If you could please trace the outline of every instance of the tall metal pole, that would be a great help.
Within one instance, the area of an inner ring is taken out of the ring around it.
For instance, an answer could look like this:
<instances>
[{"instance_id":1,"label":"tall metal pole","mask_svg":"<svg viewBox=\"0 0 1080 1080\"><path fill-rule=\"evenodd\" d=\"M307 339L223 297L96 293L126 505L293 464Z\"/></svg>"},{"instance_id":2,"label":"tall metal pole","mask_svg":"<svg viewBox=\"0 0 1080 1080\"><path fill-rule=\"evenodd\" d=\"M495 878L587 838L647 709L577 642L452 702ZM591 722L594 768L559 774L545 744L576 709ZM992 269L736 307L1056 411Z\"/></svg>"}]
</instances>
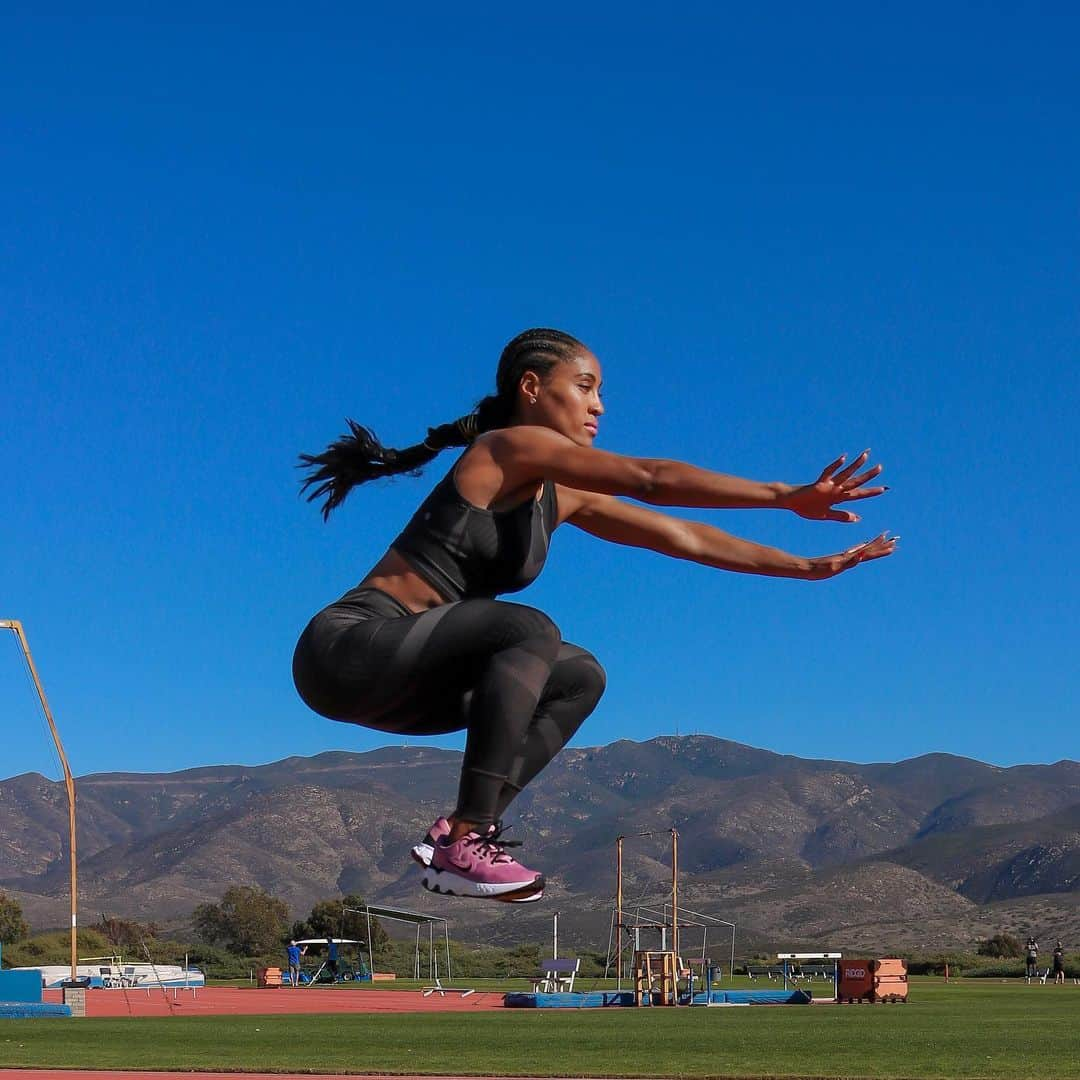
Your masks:
<instances>
[{"instance_id":1,"label":"tall metal pole","mask_svg":"<svg viewBox=\"0 0 1080 1080\"><path fill-rule=\"evenodd\" d=\"M616 901L616 943L617 965L617 990L621 991L622 967L623 899L623 836L619 836L616 841L617 884Z\"/></svg>"},{"instance_id":2,"label":"tall metal pole","mask_svg":"<svg viewBox=\"0 0 1080 1080\"><path fill-rule=\"evenodd\" d=\"M370 910L365 902L365 907L364 911L366 920L367 941L369 953L369 968L371 980L374 984L374 975L375 969L373 957L373 952L371 919Z\"/></svg>"},{"instance_id":3,"label":"tall metal pole","mask_svg":"<svg viewBox=\"0 0 1080 1080\"><path fill-rule=\"evenodd\" d=\"M12 630L17 637L24 655L54 742L62 766L68 801L69 819L71 936L71 950L70 955L71 979L75 980L77 976L77 862L75 820L76 797L74 780L58 732L54 719L49 708L44 690L33 661L22 625L18 620L0 620L0 627Z\"/></svg>"},{"instance_id":4,"label":"tall metal pole","mask_svg":"<svg viewBox=\"0 0 1080 1080\"><path fill-rule=\"evenodd\" d=\"M673 827L671 831L672 843L672 950L678 959L679 953L678 885L678 831Z\"/></svg>"},{"instance_id":5,"label":"tall metal pole","mask_svg":"<svg viewBox=\"0 0 1080 1080\"><path fill-rule=\"evenodd\" d=\"M444 930L444 938L446 950L446 968L448 981L452 980L451 955L450 957L448 930L448 924L446 920L443 920Z\"/></svg>"}]
</instances>

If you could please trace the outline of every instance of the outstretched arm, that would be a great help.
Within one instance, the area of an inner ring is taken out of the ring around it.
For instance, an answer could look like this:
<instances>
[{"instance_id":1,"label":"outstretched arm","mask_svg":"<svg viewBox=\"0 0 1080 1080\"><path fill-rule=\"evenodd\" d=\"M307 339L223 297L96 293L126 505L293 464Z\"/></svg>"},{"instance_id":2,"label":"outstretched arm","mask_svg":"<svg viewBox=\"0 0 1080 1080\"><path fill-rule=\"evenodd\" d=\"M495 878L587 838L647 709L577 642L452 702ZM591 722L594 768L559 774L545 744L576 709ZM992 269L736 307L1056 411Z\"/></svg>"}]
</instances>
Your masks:
<instances>
[{"instance_id":1,"label":"outstretched arm","mask_svg":"<svg viewBox=\"0 0 1080 1080\"><path fill-rule=\"evenodd\" d=\"M621 501L610 496L590 493L560 491L560 504L569 503L568 522L599 538L624 545L644 548L674 557L735 572L810 580L821 580L832 577L861 563L893 554L898 538L885 534L836 554L807 558L739 538L706 524L688 521Z\"/></svg>"},{"instance_id":2,"label":"outstretched arm","mask_svg":"<svg viewBox=\"0 0 1080 1080\"><path fill-rule=\"evenodd\" d=\"M813 520L858 521L853 512L832 509L834 504L880 495L886 488L863 486L881 472L881 466L874 466L857 476L870 455L867 450L845 468L843 456L827 467L814 482L806 485L755 481L708 470L678 461L626 456L579 445L551 429L537 426L518 426L494 432L484 437L496 462L513 477L507 488L518 488L530 479L549 478L560 484L588 492L628 496L653 505L704 508L786 508Z\"/></svg>"}]
</instances>

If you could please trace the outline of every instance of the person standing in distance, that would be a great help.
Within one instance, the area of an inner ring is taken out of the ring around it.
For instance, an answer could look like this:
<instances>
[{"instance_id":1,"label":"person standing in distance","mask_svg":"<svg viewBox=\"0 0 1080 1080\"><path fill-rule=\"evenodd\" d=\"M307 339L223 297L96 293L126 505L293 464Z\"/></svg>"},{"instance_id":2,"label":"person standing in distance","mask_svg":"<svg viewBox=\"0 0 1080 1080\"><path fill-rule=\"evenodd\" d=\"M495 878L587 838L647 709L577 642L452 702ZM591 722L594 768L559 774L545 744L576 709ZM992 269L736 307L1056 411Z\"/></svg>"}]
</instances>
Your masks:
<instances>
[{"instance_id":1,"label":"person standing in distance","mask_svg":"<svg viewBox=\"0 0 1080 1080\"><path fill-rule=\"evenodd\" d=\"M301 957L306 954L306 945L302 949L295 940L291 940L287 950L287 960L290 986L295 987L300 986Z\"/></svg>"},{"instance_id":2,"label":"person standing in distance","mask_svg":"<svg viewBox=\"0 0 1080 1080\"><path fill-rule=\"evenodd\" d=\"M1052 953L1052 968L1054 983L1064 985L1065 981L1064 960L1064 955L1062 943L1059 939L1056 943Z\"/></svg>"},{"instance_id":3,"label":"person standing in distance","mask_svg":"<svg viewBox=\"0 0 1080 1080\"><path fill-rule=\"evenodd\" d=\"M327 936L327 947L328 953L326 967L331 977L331 981L336 984L339 980L339 955L338 944L332 936Z\"/></svg>"},{"instance_id":4,"label":"person standing in distance","mask_svg":"<svg viewBox=\"0 0 1080 1080\"><path fill-rule=\"evenodd\" d=\"M556 756L597 704L605 685L605 672L589 651L564 641L546 613L495 598L525 588L541 572L554 528L567 522L601 539L733 572L818 581L894 553L897 539L885 533L830 556L804 557L738 538L713 527L672 516L650 507L783 508L809 520L855 522L859 516L839 506L879 495L887 489L869 484L882 470L861 453L849 464L840 456L807 483L762 482L734 477L673 460L620 455L594 447L603 413L601 363L581 341L559 330L533 328L505 346L496 373L496 392L480 401L473 413L430 429L422 442L401 450L387 448L369 430L349 419L349 432L318 455L301 455L309 501L324 498L324 520L358 483L418 470L448 446L465 449L373 569L351 590L319 612L303 631L294 654L293 679L303 701L322 716L408 737L468 731L456 806L411 851L425 867L422 885L434 892L511 901L535 901L543 894L544 876L513 858L500 841L500 819L514 798Z\"/></svg>"},{"instance_id":5,"label":"person standing in distance","mask_svg":"<svg viewBox=\"0 0 1080 1080\"><path fill-rule=\"evenodd\" d=\"M1025 946L1026 970L1026 978L1028 981L1038 976L1037 967L1037 961L1039 949L1038 943L1034 935L1030 935Z\"/></svg>"}]
</instances>

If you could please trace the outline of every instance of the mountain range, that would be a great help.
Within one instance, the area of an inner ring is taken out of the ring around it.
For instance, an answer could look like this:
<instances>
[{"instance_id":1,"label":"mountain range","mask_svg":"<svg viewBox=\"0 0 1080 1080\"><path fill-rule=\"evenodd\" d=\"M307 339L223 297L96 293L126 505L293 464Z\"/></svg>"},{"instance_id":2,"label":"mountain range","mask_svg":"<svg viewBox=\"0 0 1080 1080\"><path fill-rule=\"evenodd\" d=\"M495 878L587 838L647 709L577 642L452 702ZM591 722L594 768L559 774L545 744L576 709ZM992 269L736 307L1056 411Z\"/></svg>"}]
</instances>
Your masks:
<instances>
[{"instance_id":1,"label":"mountain range","mask_svg":"<svg viewBox=\"0 0 1080 1080\"><path fill-rule=\"evenodd\" d=\"M702 735L566 749L510 808L524 863L544 870L550 885L541 904L509 905L440 897L424 893L408 851L434 818L453 806L461 754L436 748L394 746L366 753L333 752L258 766L217 766L160 774L108 773L77 779L81 922L95 922L99 913L129 917L183 929L197 904L218 900L230 884L257 885L286 901L295 917L303 917L315 901L347 892L361 893L369 902L448 916L454 937L503 945L547 939L552 912L560 911L560 937L579 947L606 949L615 887L615 837L625 835L624 892L630 908L663 896L670 885L670 828L679 833L680 901L684 908L738 924L738 952L784 949L964 950L994 933L1039 934L1080 945L1080 762L1002 767L937 753L889 765L800 759ZM34 773L0 781L0 889L17 898L35 929L67 924L66 799L63 786Z\"/></svg>"}]
</instances>

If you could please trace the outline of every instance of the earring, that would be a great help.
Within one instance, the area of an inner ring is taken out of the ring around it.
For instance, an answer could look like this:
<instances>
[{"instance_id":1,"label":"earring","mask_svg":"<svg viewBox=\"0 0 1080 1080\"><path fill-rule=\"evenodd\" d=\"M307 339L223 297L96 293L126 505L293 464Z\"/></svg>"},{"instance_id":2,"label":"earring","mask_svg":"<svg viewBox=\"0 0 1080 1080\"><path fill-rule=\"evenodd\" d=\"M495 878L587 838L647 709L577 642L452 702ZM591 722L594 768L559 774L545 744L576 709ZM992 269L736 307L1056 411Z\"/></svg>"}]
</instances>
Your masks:
<instances>
[{"instance_id":1,"label":"earring","mask_svg":"<svg viewBox=\"0 0 1080 1080\"><path fill-rule=\"evenodd\" d=\"M535 405L537 401L538 400L534 397L529 399L530 406L531 405Z\"/></svg>"}]
</instances>

